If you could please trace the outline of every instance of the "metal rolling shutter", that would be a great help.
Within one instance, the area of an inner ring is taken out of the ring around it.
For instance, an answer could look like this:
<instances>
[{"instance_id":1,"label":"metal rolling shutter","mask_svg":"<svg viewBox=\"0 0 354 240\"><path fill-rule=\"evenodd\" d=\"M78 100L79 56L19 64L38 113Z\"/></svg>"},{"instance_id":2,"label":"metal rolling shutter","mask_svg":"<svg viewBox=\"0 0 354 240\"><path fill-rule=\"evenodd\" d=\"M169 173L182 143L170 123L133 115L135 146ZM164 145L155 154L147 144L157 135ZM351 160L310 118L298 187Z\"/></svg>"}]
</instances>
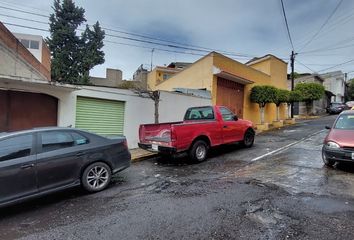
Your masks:
<instances>
[{"instance_id":1,"label":"metal rolling shutter","mask_svg":"<svg viewBox=\"0 0 354 240\"><path fill-rule=\"evenodd\" d=\"M105 100L101 99L82 97L77 97L76 114L76 128L83 129L92 132L103 135L123 135L124 119L124 113L125 103L120 101Z\"/></svg>"}]
</instances>

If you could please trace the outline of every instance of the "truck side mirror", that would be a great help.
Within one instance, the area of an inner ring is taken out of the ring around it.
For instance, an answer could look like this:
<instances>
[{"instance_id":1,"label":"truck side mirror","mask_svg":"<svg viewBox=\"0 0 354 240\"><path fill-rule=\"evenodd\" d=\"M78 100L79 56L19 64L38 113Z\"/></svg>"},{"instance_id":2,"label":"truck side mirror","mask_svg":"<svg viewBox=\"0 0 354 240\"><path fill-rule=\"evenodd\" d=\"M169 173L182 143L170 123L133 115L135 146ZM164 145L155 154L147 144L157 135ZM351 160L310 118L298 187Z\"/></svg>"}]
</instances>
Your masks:
<instances>
[{"instance_id":1,"label":"truck side mirror","mask_svg":"<svg viewBox=\"0 0 354 240\"><path fill-rule=\"evenodd\" d=\"M331 129L331 127L329 126L325 126L325 129Z\"/></svg>"},{"instance_id":2,"label":"truck side mirror","mask_svg":"<svg viewBox=\"0 0 354 240\"><path fill-rule=\"evenodd\" d=\"M237 115L234 115L233 118L236 122L238 119Z\"/></svg>"}]
</instances>

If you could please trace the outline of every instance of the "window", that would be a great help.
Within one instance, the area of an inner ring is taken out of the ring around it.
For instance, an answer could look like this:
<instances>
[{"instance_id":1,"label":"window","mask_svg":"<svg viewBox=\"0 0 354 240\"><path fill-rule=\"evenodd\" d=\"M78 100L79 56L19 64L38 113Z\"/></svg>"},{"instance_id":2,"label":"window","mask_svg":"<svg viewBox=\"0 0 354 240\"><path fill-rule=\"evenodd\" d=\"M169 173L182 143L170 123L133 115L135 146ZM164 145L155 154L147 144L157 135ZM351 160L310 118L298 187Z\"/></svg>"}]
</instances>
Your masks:
<instances>
[{"instance_id":1,"label":"window","mask_svg":"<svg viewBox=\"0 0 354 240\"><path fill-rule=\"evenodd\" d=\"M32 134L30 134L26 135L18 136L7 139L0 141L0 161L10 160L12 159L24 157L31 155L32 143L33 138Z\"/></svg>"},{"instance_id":2,"label":"window","mask_svg":"<svg viewBox=\"0 0 354 240\"><path fill-rule=\"evenodd\" d=\"M334 128L336 129L340 129L353 130L354 128L354 115L344 114L339 117L336 123Z\"/></svg>"},{"instance_id":3,"label":"window","mask_svg":"<svg viewBox=\"0 0 354 240\"><path fill-rule=\"evenodd\" d=\"M226 121L234 121L234 116L235 116L229 109L225 108L221 107L223 108L220 108L220 111L222 115L223 120Z\"/></svg>"},{"instance_id":4,"label":"window","mask_svg":"<svg viewBox=\"0 0 354 240\"><path fill-rule=\"evenodd\" d=\"M191 108L187 110L186 114L184 119L187 120L201 120L201 119L205 120L210 119L214 119L214 113L212 107L200 107L198 108Z\"/></svg>"},{"instance_id":5,"label":"window","mask_svg":"<svg viewBox=\"0 0 354 240\"><path fill-rule=\"evenodd\" d=\"M20 42L27 48L29 48L30 43L29 42L31 41L24 39L20 39Z\"/></svg>"},{"instance_id":6,"label":"window","mask_svg":"<svg viewBox=\"0 0 354 240\"><path fill-rule=\"evenodd\" d=\"M37 41L31 40L30 43L30 47L28 48L35 49L39 49L39 41Z\"/></svg>"},{"instance_id":7,"label":"window","mask_svg":"<svg viewBox=\"0 0 354 240\"><path fill-rule=\"evenodd\" d=\"M51 131L46 131L48 132L43 132L41 133L42 139L42 152L47 152L70 147L75 146L75 142L72 136L69 132Z\"/></svg>"},{"instance_id":8,"label":"window","mask_svg":"<svg viewBox=\"0 0 354 240\"><path fill-rule=\"evenodd\" d=\"M163 74L163 80L167 80L169 77L169 75L167 74Z\"/></svg>"},{"instance_id":9,"label":"window","mask_svg":"<svg viewBox=\"0 0 354 240\"><path fill-rule=\"evenodd\" d=\"M71 134L74 140L75 145L80 145L87 144L89 142L87 138L86 138L80 134L76 132L71 132Z\"/></svg>"}]
</instances>

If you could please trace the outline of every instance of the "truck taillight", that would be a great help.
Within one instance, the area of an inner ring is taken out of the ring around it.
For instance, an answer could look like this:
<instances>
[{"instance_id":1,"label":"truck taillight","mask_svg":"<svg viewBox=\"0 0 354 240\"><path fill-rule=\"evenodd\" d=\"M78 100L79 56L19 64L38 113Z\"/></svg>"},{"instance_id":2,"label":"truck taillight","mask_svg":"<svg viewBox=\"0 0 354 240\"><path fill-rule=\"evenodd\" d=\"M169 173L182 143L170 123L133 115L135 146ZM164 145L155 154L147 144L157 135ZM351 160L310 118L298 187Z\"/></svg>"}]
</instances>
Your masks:
<instances>
[{"instance_id":1,"label":"truck taillight","mask_svg":"<svg viewBox=\"0 0 354 240\"><path fill-rule=\"evenodd\" d=\"M170 134L171 141L176 141L176 137L175 132L173 129L171 129Z\"/></svg>"}]
</instances>

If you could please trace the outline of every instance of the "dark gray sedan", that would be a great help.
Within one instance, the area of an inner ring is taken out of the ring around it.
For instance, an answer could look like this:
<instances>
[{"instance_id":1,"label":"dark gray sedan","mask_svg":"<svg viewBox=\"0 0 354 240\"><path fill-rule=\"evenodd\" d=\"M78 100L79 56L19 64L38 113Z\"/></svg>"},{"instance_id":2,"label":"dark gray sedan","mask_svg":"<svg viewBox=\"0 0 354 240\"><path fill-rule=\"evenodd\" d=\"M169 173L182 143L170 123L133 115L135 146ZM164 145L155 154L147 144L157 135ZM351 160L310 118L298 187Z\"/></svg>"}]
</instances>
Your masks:
<instances>
[{"instance_id":1,"label":"dark gray sedan","mask_svg":"<svg viewBox=\"0 0 354 240\"><path fill-rule=\"evenodd\" d=\"M68 128L43 128L37 129L0 134L0 207L27 199L35 197L75 186L80 185L89 192L97 192L106 188L110 182L112 175L130 166L131 155L128 150L125 137L119 137L115 139L110 139L97 135L76 129Z\"/></svg>"}]
</instances>

